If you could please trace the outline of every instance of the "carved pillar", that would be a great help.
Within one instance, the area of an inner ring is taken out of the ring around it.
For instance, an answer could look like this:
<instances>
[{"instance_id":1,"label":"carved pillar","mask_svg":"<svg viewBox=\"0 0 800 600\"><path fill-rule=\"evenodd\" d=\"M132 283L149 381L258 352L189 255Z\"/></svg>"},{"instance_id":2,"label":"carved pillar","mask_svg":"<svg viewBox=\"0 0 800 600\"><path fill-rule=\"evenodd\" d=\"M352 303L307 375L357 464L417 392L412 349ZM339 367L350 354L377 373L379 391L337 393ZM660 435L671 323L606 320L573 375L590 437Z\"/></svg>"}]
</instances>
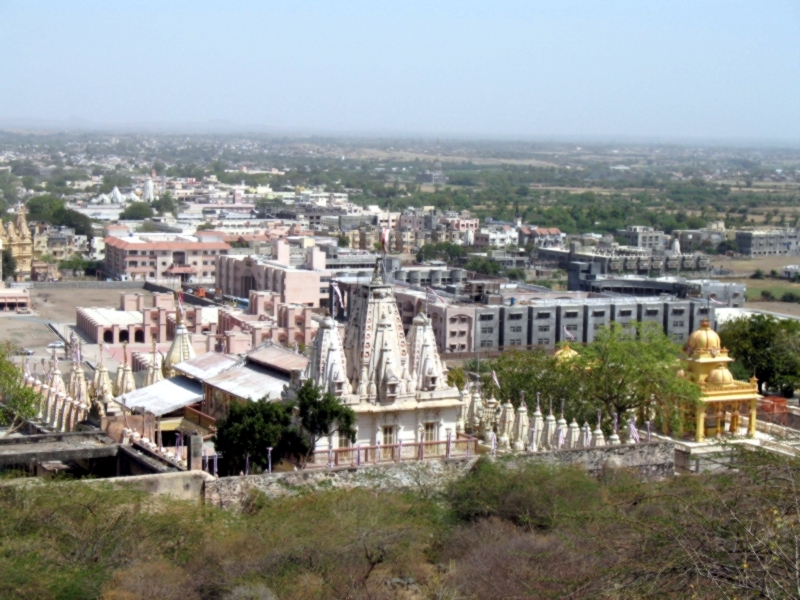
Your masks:
<instances>
[{"instance_id":1,"label":"carved pillar","mask_svg":"<svg viewBox=\"0 0 800 600\"><path fill-rule=\"evenodd\" d=\"M696 442L703 442L705 439L705 405L701 403L701 406L697 408L696 419Z\"/></svg>"},{"instance_id":2,"label":"carved pillar","mask_svg":"<svg viewBox=\"0 0 800 600\"><path fill-rule=\"evenodd\" d=\"M750 401L750 409L748 427L748 437L755 437L756 433L757 404L757 400L755 398Z\"/></svg>"}]
</instances>

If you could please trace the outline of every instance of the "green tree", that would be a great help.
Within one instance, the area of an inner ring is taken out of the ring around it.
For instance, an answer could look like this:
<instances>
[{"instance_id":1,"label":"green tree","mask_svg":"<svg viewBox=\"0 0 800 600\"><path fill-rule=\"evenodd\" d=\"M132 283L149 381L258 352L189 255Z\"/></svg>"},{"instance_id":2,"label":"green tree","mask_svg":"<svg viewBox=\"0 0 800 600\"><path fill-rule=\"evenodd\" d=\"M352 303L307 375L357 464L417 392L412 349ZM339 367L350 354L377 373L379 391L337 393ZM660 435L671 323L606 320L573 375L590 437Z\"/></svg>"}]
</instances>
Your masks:
<instances>
[{"instance_id":1,"label":"green tree","mask_svg":"<svg viewBox=\"0 0 800 600\"><path fill-rule=\"evenodd\" d=\"M176 202L169 191L167 191L161 195L159 199L155 200L151 203L151 207L161 215L168 213L175 215L177 215L178 206Z\"/></svg>"},{"instance_id":2,"label":"green tree","mask_svg":"<svg viewBox=\"0 0 800 600\"><path fill-rule=\"evenodd\" d=\"M58 207L52 214L48 221L54 225L68 227L73 229L77 235L83 235L89 238L93 238L93 229L91 219L85 215L65 207Z\"/></svg>"},{"instance_id":3,"label":"green tree","mask_svg":"<svg viewBox=\"0 0 800 600\"><path fill-rule=\"evenodd\" d=\"M526 281L526 273L524 269L520 268L510 268L505 271L504 274L507 278L513 281Z\"/></svg>"},{"instance_id":4,"label":"green tree","mask_svg":"<svg viewBox=\"0 0 800 600\"><path fill-rule=\"evenodd\" d=\"M652 406L660 418L668 419L672 431L682 430L680 407L694 407L699 400L700 391L697 385L677 375L682 354L680 348L665 335L660 325L647 322L637 324L634 332L615 323L600 329L594 341L580 349L578 356L573 359L573 372L580 380L581 397L589 410L602 409L607 419L616 414L621 427L626 412L632 410L638 412L640 423L647 418L647 409Z\"/></svg>"},{"instance_id":5,"label":"green tree","mask_svg":"<svg viewBox=\"0 0 800 600\"><path fill-rule=\"evenodd\" d=\"M266 469L268 465L268 448L272 448L273 466L285 458L306 454L307 449L292 417L293 405L270 401L266 396L259 401L231 402L227 416L220 422L214 440L216 449L221 452L230 474L236 474L243 470L248 456L251 466L256 466Z\"/></svg>"},{"instance_id":6,"label":"green tree","mask_svg":"<svg viewBox=\"0 0 800 600\"><path fill-rule=\"evenodd\" d=\"M733 363L734 373L739 377L746 377L754 373L759 381L759 391L763 392L764 387L785 390L798 387L800 383L800 322L790 319L780 320L770 315L759 314L727 321L720 329L720 335L723 346L728 349L737 362Z\"/></svg>"},{"instance_id":7,"label":"green tree","mask_svg":"<svg viewBox=\"0 0 800 600\"><path fill-rule=\"evenodd\" d=\"M325 437L332 436L338 434L344 434L354 444L356 440L356 416L352 409L344 405L331 392L324 392L309 379L303 385L297 393L297 406L307 449L306 460L310 457L315 448L318 441Z\"/></svg>"},{"instance_id":8,"label":"green tree","mask_svg":"<svg viewBox=\"0 0 800 600\"><path fill-rule=\"evenodd\" d=\"M153 216L153 212L150 204L143 202L132 202L125 210L120 213L120 220L142 220L147 219Z\"/></svg>"},{"instance_id":9,"label":"green tree","mask_svg":"<svg viewBox=\"0 0 800 600\"><path fill-rule=\"evenodd\" d=\"M0 396L2 404L0 404L0 423L8 427L6 435L14 432L24 425L25 421L32 418L36 415L39 396L33 389L25 386L20 376L21 372L13 360L13 349L10 342L0 346Z\"/></svg>"},{"instance_id":10,"label":"green tree","mask_svg":"<svg viewBox=\"0 0 800 600\"><path fill-rule=\"evenodd\" d=\"M501 270L501 265L498 263L487 258L481 257L473 257L468 260L465 265L465 269L487 275L498 275Z\"/></svg>"},{"instance_id":11,"label":"green tree","mask_svg":"<svg viewBox=\"0 0 800 600\"><path fill-rule=\"evenodd\" d=\"M27 217L29 221L44 221L52 223L53 215L57 209L65 209L65 204L63 199L50 195L42 195L31 198L27 201L26 206L28 213Z\"/></svg>"},{"instance_id":12,"label":"green tree","mask_svg":"<svg viewBox=\"0 0 800 600\"><path fill-rule=\"evenodd\" d=\"M456 386L459 390L463 390L466 385L467 381L466 373L463 368L459 367L452 367L448 370L447 377L447 384L450 386Z\"/></svg>"},{"instance_id":13,"label":"green tree","mask_svg":"<svg viewBox=\"0 0 800 600\"><path fill-rule=\"evenodd\" d=\"M17 271L17 262L10 249L8 248L2 250L2 278L4 282L8 277L14 278Z\"/></svg>"},{"instance_id":14,"label":"green tree","mask_svg":"<svg viewBox=\"0 0 800 600\"><path fill-rule=\"evenodd\" d=\"M564 401L565 417L569 419L575 418L580 422L590 419L593 413L593 408L587 409L581 405L580 386L581 388L580 374L573 371L570 365L562 363L542 349L535 349L531 351L510 350L493 360L482 362L482 388L486 394L490 392L501 402L510 401L518 407L523 392L526 396L526 403L531 411L535 409L536 394L539 393L545 408L552 404L555 410L560 410L562 400ZM496 374L501 387L497 388L491 375L493 370ZM465 367L474 370L475 365L470 363Z\"/></svg>"},{"instance_id":15,"label":"green tree","mask_svg":"<svg viewBox=\"0 0 800 600\"><path fill-rule=\"evenodd\" d=\"M336 236L338 241L338 246L342 248L348 248L350 244L350 238L344 234L340 234Z\"/></svg>"},{"instance_id":16,"label":"green tree","mask_svg":"<svg viewBox=\"0 0 800 600\"><path fill-rule=\"evenodd\" d=\"M214 230L215 228L214 224L210 223L203 223L199 225L198 225L196 229L196 231L201 231Z\"/></svg>"}]
</instances>

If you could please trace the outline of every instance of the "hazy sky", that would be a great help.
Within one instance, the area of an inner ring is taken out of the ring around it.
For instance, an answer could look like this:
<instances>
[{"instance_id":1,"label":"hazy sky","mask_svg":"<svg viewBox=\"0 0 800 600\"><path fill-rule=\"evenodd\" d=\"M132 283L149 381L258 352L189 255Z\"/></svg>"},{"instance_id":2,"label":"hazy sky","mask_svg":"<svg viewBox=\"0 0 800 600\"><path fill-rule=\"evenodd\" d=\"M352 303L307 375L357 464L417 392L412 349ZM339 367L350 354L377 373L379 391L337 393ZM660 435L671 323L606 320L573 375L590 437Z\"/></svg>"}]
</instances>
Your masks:
<instances>
[{"instance_id":1,"label":"hazy sky","mask_svg":"<svg viewBox=\"0 0 800 600\"><path fill-rule=\"evenodd\" d=\"M13 119L84 120L97 124L205 124L223 119L239 130L247 126L316 133L462 135L547 138L552 136L693 138L800 141L800 0L455 0L201 1L130 0L72 1L0 0L0 123Z\"/></svg>"}]
</instances>

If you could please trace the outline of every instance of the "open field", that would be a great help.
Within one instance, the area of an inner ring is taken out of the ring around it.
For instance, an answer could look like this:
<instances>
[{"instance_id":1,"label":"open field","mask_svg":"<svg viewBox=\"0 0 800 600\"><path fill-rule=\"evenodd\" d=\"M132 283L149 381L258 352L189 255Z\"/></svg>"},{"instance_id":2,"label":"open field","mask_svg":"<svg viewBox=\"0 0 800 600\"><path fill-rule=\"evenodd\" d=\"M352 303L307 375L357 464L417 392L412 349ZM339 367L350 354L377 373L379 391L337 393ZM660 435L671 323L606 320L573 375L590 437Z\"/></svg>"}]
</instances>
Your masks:
<instances>
[{"instance_id":1,"label":"open field","mask_svg":"<svg viewBox=\"0 0 800 600\"><path fill-rule=\"evenodd\" d=\"M785 266L800 263L800 257L796 256L778 256L748 259L734 259L718 256L713 256L711 263L716 268L731 269L737 277L746 277L752 274L759 268L767 274L772 270L779 270ZM748 279L747 282L754 281Z\"/></svg>"},{"instance_id":2,"label":"open field","mask_svg":"<svg viewBox=\"0 0 800 600\"><path fill-rule=\"evenodd\" d=\"M15 344L34 350L37 357L45 356L47 344L60 339L46 326L50 322L75 324L76 307L119 307L120 295L124 291L117 289L38 289L31 290L32 315L19 315L8 313L0 313L0 342L10 341ZM135 290L138 293L150 296L153 294L144 290Z\"/></svg>"},{"instance_id":3,"label":"open field","mask_svg":"<svg viewBox=\"0 0 800 600\"><path fill-rule=\"evenodd\" d=\"M796 303L772 302L762 302L749 302L746 306L747 309L767 311L771 312L800 317L800 304Z\"/></svg>"}]
</instances>

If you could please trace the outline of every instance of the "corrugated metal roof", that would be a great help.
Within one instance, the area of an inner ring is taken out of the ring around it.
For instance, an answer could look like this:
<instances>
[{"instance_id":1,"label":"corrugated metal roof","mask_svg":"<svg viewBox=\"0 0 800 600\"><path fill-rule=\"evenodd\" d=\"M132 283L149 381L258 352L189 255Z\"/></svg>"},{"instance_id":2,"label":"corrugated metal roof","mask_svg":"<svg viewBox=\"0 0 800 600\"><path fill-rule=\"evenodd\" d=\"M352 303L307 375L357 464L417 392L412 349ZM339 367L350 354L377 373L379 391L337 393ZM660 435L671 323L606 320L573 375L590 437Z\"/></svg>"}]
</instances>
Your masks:
<instances>
[{"instance_id":1,"label":"corrugated metal roof","mask_svg":"<svg viewBox=\"0 0 800 600\"><path fill-rule=\"evenodd\" d=\"M247 355L249 361L283 372L290 376L292 370L297 369L304 370L309 362L308 358L302 355L278 346L269 346L255 351Z\"/></svg>"},{"instance_id":2,"label":"corrugated metal roof","mask_svg":"<svg viewBox=\"0 0 800 600\"><path fill-rule=\"evenodd\" d=\"M161 416L202 400L203 394L202 384L187 377L177 376L131 392L123 395L117 399L128 409L143 409L157 416Z\"/></svg>"},{"instance_id":3,"label":"corrugated metal roof","mask_svg":"<svg viewBox=\"0 0 800 600\"><path fill-rule=\"evenodd\" d=\"M265 396L275 400L280 399L284 386L289 383L289 377L282 377L270 372L267 369L251 364L250 364L225 371L216 376L206 380L205 384L243 399L258 400Z\"/></svg>"},{"instance_id":4,"label":"corrugated metal roof","mask_svg":"<svg viewBox=\"0 0 800 600\"><path fill-rule=\"evenodd\" d=\"M198 380L203 381L217 375L237 362L237 358L222 353L214 352L207 352L189 360L179 363L173 367L175 370Z\"/></svg>"}]
</instances>

